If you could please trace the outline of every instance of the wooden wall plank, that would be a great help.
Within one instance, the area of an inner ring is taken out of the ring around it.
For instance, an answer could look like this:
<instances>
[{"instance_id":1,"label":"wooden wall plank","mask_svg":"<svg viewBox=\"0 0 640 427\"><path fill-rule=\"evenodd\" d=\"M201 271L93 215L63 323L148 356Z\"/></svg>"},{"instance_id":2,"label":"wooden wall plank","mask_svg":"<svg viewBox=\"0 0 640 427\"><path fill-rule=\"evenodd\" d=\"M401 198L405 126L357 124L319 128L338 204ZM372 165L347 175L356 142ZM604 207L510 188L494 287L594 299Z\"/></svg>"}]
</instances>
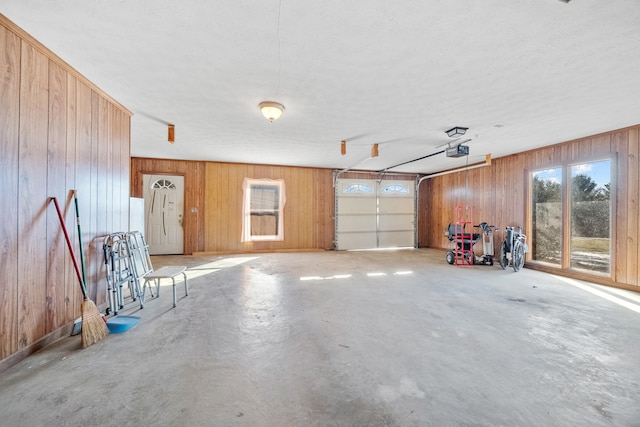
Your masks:
<instances>
[{"instance_id":1,"label":"wooden wall plank","mask_svg":"<svg viewBox=\"0 0 640 427\"><path fill-rule=\"evenodd\" d=\"M233 190L233 185L229 181L229 164L222 164L217 167L217 176L208 177L214 180L216 188L216 196L213 202L215 203L214 214L215 231L219 244L214 250L219 250L222 246L223 242L228 245L229 250L239 250L237 243L234 245L230 244L238 239L231 240L231 229L233 225L230 222L230 204L225 202L225 198L229 192ZM205 185L210 185L210 182L207 181ZM207 243L205 250L210 247Z\"/></svg>"},{"instance_id":2,"label":"wooden wall plank","mask_svg":"<svg viewBox=\"0 0 640 427\"><path fill-rule=\"evenodd\" d=\"M130 199L131 195L130 186L130 128L131 124L129 116L121 114L122 118L120 132L121 130L119 148L120 146L120 172L119 176L120 190L120 205L121 221L118 230L129 230L129 219Z\"/></svg>"},{"instance_id":3,"label":"wooden wall plank","mask_svg":"<svg viewBox=\"0 0 640 427\"><path fill-rule=\"evenodd\" d=\"M322 208L321 205L320 189L319 184L320 176L316 170L311 170L311 179L312 181L311 186L312 190L318 189L316 192L317 196L312 198L312 210L316 212L320 212ZM323 218L319 215L313 219L312 229L313 229L311 245L313 246L318 245L323 238L322 231L319 225Z\"/></svg>"},{"instance_id":4,"label":"wooden wall plank","mask_svg":"<svg viewBox=\"0 0 640 427\"><path fill-rule=\"evenodd\" d=\"M121 219L122 199L120 192L120 182L119 178L120 170L120 155L121 151L119 145L122 140L122 113L114 106L110 104L110 131L111 133L109 151L109 178L110 193L108 197L111 201L111 207L108 213L108 220L107 229L111 232L124 231L120 226ZM126 192L128 195L128 188Z\"/></svg>"},{"instance_id":5,"label":"wooden wall plank","mask_svg":"<svg viewBox=\"0 0 640 427\"><path fill-rule=\"evenodd\" d=\"M221 174L218 178L226 184L221 189L218 203L224 204L221 200L229 200L224 207L224 213L219 217L220 222L217 226L225 228L226 233L220 233L224 238L223 242L233 250L239 251L252 247L250 242L241 243L242 221L242 205L243 201L242 190L242 180L245 178L245 171L240 169L237 165L226 164L221 169Z\"/></svg>"},{"instance_id":6,"label":"wooden wall plank","mask_svg":"<svg viewBox=\"0 0 640 427\"><path fill-rule=\"evenodd\" d=\"M96 210L92 214L92 220L95 220L95 224L91 231L91 237L86 246L89 252L90 263L88 267L92 270L89 274L95 291L95 302L98 306L107 302L106 280L102 280L106 275L103 268L103 256L102 247L105 236L112 232L107 226L107 212L110 208L111 204L108 198L109 142L110 137L109 106L107 101L94 92L94 96L97 100L97 121L97 137L94 150L97 154L95 160L94 167L96 184L91 190L95 190L95 198L92 194L92 199L95 199Z\"/></svg>"},{"instance_id":7,"label":"wooden wall plank","mask_svg":"<svg viewBox=\"0 0 640 427\"><path fill-rule=\"evenodd\" d=\"M48 101L48 59L28 44L22 42L21 67L20 130L18 220L19 239L18 250L18 276L20 280L18 291L18 341L18 347L23 348L32 344L46 333L46 264L47 254L46 237L47 233L46 210L48 205L46 164L47 159Z\"/></svg>"},{"instance_id":8,"label":"wooden wall plank","mask_svg":"<svg viewBox=\"0 0 640 427\"><path fill-rule=\"evenodd\" d=\"M239 250L237 240L240 237L231 240L231 229L234 225L230 223L230 203L226 203L225 199L230 191L236 190L233 186L237 182L230 183L229 172L229 164L222 164L217 169L218 175L209 178L214 179L217 188L216 197L214 201L215 205L215 214L214 221L216 226L215 231L219 241L219 246L214 250L219 250L222 243L227 244L230 250ZM207 181L205 185L210 185ZM236 242L233 246L231 242ZM205 249L210 246L206 245L205 248Z\"/></svg>"},{"instance_id":9,"label":"wooden wall plank","mask_svg":"<svg viewBox=\"0 0 640 427\"><path fill-rule=\"evenodd\" d=\"M0 25L0 112L0 139L3 151L0 157L0 200L3 200L3 216L0 222L0 257L2 261L0 268L0 333L3 337L0 341L0 360L18 351L18 268L16 255L18 251L18 199L19 147L19 123L21 43L19 38Z\"/></svg>"},{"instance_id":10,"label":"wooden wall plank","mask_svg":"<svg viewBox=\"0 0 640 427\"><path fill-rule=\"evenodd\" d=\"M115 142L114 140L118 137L117 132L112 132L116 119L116 108L111 104L107 104L107 108L108 120L106 128L107 133L105 158L102 160L105 171L105 214L106 220L104 228L105 235L117 230L114 229L114 210L119 209L119 195L118 198L118 205L114 199L114 178L113 149Z\"/></svg>"},{"instance_id":11,"label":"wooden wall plank","mask_svg":"<svg viewBox=\"0 0 640 427\"><path fill-rule=\"evenodd\" d=\"M203 251L205 244L204 224L203 217L197 213L200 212L204 209L205 186L204 173L204 163L200 162L195 165L194 170L197 171L197 177L194 181L194 186L196 186L196 190L191 190L194 194L193 207L195 207L195 211L190 212L194 219L193 223L195 224L196 235L196 239L194 239L194 245L190 247L194 251Z\"/></svg>"},{"instance_id":12,"label":"wooden wall plank","mask_svg":"<svg viewBox=\"0 0 640 427\"><path fill-rule=\"evenodd\" d=\"M91 143L92 109L91 104L92 92L90 88L77 81L76 88L76 166L75 184L70 190L77 190L78 200L78 208L82 233L83 249L83 253L86 254L85 248L88 240L90 240L90 209L91 203L90 199L91 195L91 171L92 167L91 154L92 143ZM80 249L77 234L76 238L73 242L75 250L76 258L80 263ZM74 204L73 199L69 203Z\"/></svg>"},{"instance_id":13,"label":"wooden wall plank","mask_svg":"<svg viewBox=\"0 0 640 427\"><path fill-rule=\"evenodd\" d=\"M129 180L123 180L123 176L129 178L128 168L125 175L123 175L123 150L121 147L125 144L126 138L124 134L124 129L125 117L122 112L116 109L114 118L113 127L114 136L113 137L112 160L113 182L113 198L114 202L112 231L129 231L128 216L128 198L130 190L128 185L124 186L125 182L128 184ZM124 160L128 163L129 158L127 154ZM124 216L125 210L127 214Z\"/></svg>"},{"instance_id":14,"label":"wooden wall plank","mask_svg":"<svg viewBox=\"0 0 640 427\"><path fill-rule=\"evenodd\" d=\"M216 192L216 187L212 185L204 187L204 207L203 205L204 212L200 212L204 219L204 230L205 240L211 242L211 247L216 247L217 245L215 229L215 222L214 211ZM205 166L204 176L205 181L215 182L213 180L216 175L215 164L211 163L207 163ZM139 159L132 159L132 163L140 163ZM187 226L194 223L190 222ZM134 165L131 169L135 169Z\"/></svg>"},{"instance_id":15,"label":"wooden wall plank","mask_svg":"<svg viewBox=\"0 0 640 427\"><path fill-rule=\"evenodd\" d=\"M627 250L628 253L627 260L629 283L640 287L640 126L629 130L629 147L628 168L630 172L628 183L629 218L633 220L633 224L628 224L628 236L632 239L628 241Z\"/></svg>"},{"instance_id":16,"label":"wooden wall plank","mask_svg":"<svg viewBox=\"0 0 640 427\"><path fill-rule=\"evenodd\" d=\"M451 195L445 187L446 181L445 179L436 180L430 177L429 184L433 193L425 193L425 199L430 205L429 210L430 216L426 218L427 225L427 229L431 231L432 241L443 247L447 247L448 243L444 236L437 233L437 230L445 230L448 224L453 221L453 201L450 200Z\"/></svg>"},{"instance_id":17,"label":"wooden wall plank","mask_svg":"<svg viewBox=\"0 0 640 427\"><path fill-rule=\"evenodd\" d=\"M190 213L192 208L196 201L195 197L199 188L194 180L197 178L197 170L195 170L193 174L186 175L184 176L185 190L183 219L183 230L189 227L197 230L197 224L187 224L192 220ZM197 246L197 236L191 233L184 233L184 247L192 247ZM187 191L187 189L192 189L195 191ZM197 220L197 217L192 218Z\"/></svg>"},{"instance_id":18,"label":"wooden wall plank","mask_svg":"<svg viewBox=\"0 0 640 427\"><path fill-rule=\"evenodd\" d=\"M76 81L74 77L67 73L67 90L66 141L65 190L65 196L60 202L64 201L65 207L70 206L70 189L75 188L76 164L76 132L77 100ZM79 284L72 261L67 248L63 249L65 264L65 318L66 322L72 322L80 311L80 306L82 299L82 294L79 288ZM77 241L75 214L73 209L66 209L65 214L65 222L71 241Z\"/></svg>"},{"instance_id":19,"label":"wooden wall plank","mask_svg":"<svg viewBox=\"0 0 640 427\"><path fill-rule=\"evenodd\" d=\"M617 135L614 145L617 149L617 163L615 181L616 190L613 196L612 204L615 210L613 214L612 221L614 227L611 232L612 238L612 250L614 254L621 254L612 258L611 266L612 278L623 283L633 282L638 278L628 277L627 260L626 254L628 237L627 231L638 219L628 217L629 200L628 199L629 193L628 189L635 185L628 180L633 172L629 170L629 148L630 150L628 134L623 135Z\"/></svg>"},{"instance_id":20,"label":"wooden wall plank","mask_svg":"<svg viewBox=\"0 0 640 427\"><path fill-rule=\"evenodd\" d=\"M205 181L212 184L205 187L205 196L203 209L204 227L205 240L210 242L210 248L216 248L218 243L218 236L215 227L215 210L218 191L218 187L215 180L216 174L216 164L207 162L205 166ZM137 162L137 159L132 159L132 162ZM207 250L206 245L203 250Z\"/></svg>"},{"instance_id":21,"label":"wooden wall plank","mask_svg":"<svg viewBox=\"0 0 640 427\"><path fill-rule=\"evenodd\" d=\"M66 188L67 132L66 128L67 100L67 74L62 67L50 61L49 70L48 145L48 161L46 170L47 196L55 196L60 203L65 203L67 194ZM68 257L68 254L61 225L55 209L50 206L47 212L47 241L46 334L51 332L66 324L66 309L65 304L66 290L65 261Z\"/></svg>"},{"instance_id":22,"label":"wooden wall plank","mask_svg":"<svg viewBox=\"0 0 640 427\"><path fill-rule=\"evenodd\" d=\"M640 286L639 270L640 258L640 149L640 128L636 128L629 130L628 141L627 165L628 170L627 189L627 215L626 245L625 252L621 254L619 252L618 257L626 256L626 274L629 284Z\"/></svg>"},{"instance_id":23,"label":"wooden wall plank","mask_svg":"<svg viewBox=\"0 0 640 427\"><path fill-rule=\"evenodd\" d=\"M126 127L129 120L119 111L119 121L114 124L114 130L118 136L117 145L114 149L114 167L117 172L116 178L114 181L114 191L119 199L119 210L115 212L114 223L114 230L121 231L129 231L129 201L131 190L130 182L131 178L129 171L130 163L128 137L128 131Z\"/></svg>"},{"instance_id":24,"label":"wooden wall plank","mask_svg":"<svg viewBox=\"0 0 640 427\"><path fill-rule=\"evenodd\" d=\"M309 212L314 212L314 205L313 200L317 194L314 190L312 177L313 173L313 169L302 169L303 175L303 180L301 180L301 184L300 191L301 195L304 199L304 211ZM313 247L313 243L314 237L311 231L314 229L314 222L316 215L306 215L302 216L298 216L303 218L304 222L299 224L298 233L302 238L301 245L308 248Z\"/></svg>"},{"instance_id":25,"label":"wooden wall plank","mask_svg":"<svg viewBox=\"0 0 640 427\"><path fill-rule=\"evenodd\" d=\"M95 267L95 255L94 236L97 236L98 231L98 202L99 198L98 185L99 174L98 167L99 151L98 153L101 116L100 105L100 98L95 91L91 91L91 138L90 157L89 192L78 197L87 198L89 203L89 207L87 211L87 215L81 215L82 229L82 238L85 261L86 283L88 295L93 301L97 301L98 297L98 292L97 279Z\"/></svg>"}]
</instances>

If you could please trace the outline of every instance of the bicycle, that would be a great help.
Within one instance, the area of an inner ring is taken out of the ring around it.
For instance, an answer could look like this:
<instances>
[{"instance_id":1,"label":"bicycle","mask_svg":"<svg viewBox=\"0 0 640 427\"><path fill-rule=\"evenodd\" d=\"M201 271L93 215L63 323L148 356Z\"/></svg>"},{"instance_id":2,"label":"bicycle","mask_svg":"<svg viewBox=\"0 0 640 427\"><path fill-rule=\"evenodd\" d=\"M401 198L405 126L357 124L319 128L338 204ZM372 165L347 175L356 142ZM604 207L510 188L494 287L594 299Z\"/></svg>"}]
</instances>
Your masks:
<instances>
[{"instance_id":1,"label":"bicycle","mask_svg":"<svg viewBox=\"0 0 640 427\"><path fill-rule=\"evenodd\" d=\"M516 273L524 266L525 259L525 255L528 251L528 247L526 243L526 237L521 226L519 226L517 232L514 226L506 227L504 240L500 246L499 253L499 262L500 266L504 271L510 264Z\"/></svg>"}]
</instances>

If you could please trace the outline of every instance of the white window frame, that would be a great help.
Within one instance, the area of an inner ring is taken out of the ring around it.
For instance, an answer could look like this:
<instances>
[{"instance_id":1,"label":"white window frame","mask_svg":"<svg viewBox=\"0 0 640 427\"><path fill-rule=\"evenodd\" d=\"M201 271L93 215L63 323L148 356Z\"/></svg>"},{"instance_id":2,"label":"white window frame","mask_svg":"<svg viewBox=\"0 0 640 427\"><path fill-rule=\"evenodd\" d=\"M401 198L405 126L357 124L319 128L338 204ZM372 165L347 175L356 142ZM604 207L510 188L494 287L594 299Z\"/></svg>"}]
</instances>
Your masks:
<instances>
[{"instance_id":1,"label":"white window frame","mask_svg":"<svg viewBox=\"0 0 640 427\"><path fill-rule=\"evenodd\" d=\"M264 241L280 241L284 240L284 208L286 200L285 193L285 184L283 179L275 180L263 178L262 179L244 178L243 183L243 206L242 213L243 217L242 224L242 231L241 242ZM254 186L263 186L261 185L276 186L279 188L278 193L277 234L273 235L251 235L251 188Z\"/></svg>"}]
</instances>

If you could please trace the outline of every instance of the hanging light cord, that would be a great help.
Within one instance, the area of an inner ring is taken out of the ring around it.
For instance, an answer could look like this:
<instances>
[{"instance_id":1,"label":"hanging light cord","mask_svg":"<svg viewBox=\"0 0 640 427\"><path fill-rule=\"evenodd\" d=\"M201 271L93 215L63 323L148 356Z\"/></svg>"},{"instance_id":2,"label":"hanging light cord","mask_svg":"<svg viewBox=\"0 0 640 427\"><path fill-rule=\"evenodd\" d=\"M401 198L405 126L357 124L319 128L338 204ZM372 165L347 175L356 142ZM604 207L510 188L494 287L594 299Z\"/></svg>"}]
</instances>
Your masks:
<instances>
[{"instance_id":1,"label":"hanging light cord","mask_svg":"<svg viewBox=\"0 0 640 427\"><path fill-rule=\"evenodd\" d=\"M278 6L277 27L277 45L278 67L278 78L276 92L276 100L278 96L281 80L281 47L280 30L280 26L281 10L282 0L279 0Z\"/></svg>"}]
</instances>

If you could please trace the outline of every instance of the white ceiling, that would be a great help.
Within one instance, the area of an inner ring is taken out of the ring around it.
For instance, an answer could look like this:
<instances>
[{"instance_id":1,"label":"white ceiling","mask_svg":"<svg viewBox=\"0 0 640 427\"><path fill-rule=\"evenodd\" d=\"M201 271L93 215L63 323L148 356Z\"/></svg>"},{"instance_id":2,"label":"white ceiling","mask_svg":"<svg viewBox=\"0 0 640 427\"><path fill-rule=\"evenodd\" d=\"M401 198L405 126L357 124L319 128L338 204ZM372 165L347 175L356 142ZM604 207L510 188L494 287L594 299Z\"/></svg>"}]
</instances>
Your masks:
<instances>
[{"instance_id":1,"label":"white ceiling","mask_svg":"<svg viewBox=\"0 0 640 427\"><path fill-rule=\"evenodd\" d=\"M455 126L468 127L470 157L454 159L441 154L391 170L426 174L483 160L489 152L493 158L640 123L640 0L574 0L568 3L557 0L408 0L393 2L386 0L248 0L226 1L184 0L2 0L0 11L134 113L132 120L132 156L377 170L437 152L450 140L443 131ZM260 113L257 105L266 99L283 103L287 109L281 119L270 124ZM176 125L176 143L168 144L166 122ZM379 143L379 157L369 158L373 143ZM347 156L340 155L340 140L347 139Z\"/></svg>"}]
</instances>

